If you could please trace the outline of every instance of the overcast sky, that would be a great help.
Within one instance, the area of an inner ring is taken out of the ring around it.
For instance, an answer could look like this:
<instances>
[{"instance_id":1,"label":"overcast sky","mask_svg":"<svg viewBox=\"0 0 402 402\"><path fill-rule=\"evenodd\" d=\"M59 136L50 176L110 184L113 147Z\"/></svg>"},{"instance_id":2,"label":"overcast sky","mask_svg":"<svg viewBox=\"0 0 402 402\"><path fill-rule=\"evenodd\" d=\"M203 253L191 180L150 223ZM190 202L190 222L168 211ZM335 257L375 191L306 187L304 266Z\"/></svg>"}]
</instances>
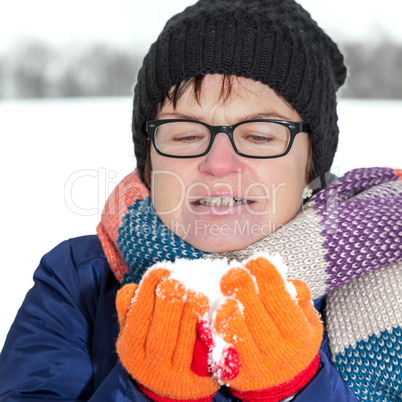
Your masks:
<instances>
[{"instance_id":1,"label":"overcast sky","mask_svg":"<svg viewBox=\"0 0 402 402\"><path fill-rule=\"evenodd\" d=\"M2 0L0 19L0 48L14 45L18 39L29 37L44 38L53 43L59 44L75 42L83 42L98 39L124 45L138 46L140 50L146 50L158 34L169 17L195 1L187 0L72 0L66 1L44 0ZM402 0L300 0L299 2L306 8L323 28L337 41L351 39L372 41L385 35L402 43L402 25L399 20L402 13Z\"/></svg>"}]
</instances>

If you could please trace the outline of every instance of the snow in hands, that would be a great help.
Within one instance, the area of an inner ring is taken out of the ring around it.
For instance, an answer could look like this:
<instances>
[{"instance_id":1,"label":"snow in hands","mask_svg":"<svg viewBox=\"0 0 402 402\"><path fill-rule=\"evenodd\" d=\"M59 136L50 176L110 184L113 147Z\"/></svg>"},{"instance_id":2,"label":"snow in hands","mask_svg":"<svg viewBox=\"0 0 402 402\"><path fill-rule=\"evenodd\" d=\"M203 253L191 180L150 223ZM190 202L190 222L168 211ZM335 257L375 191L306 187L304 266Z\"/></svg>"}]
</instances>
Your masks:
<instances>
[{"instance_id":1,"label":"snow in hands","mask_svg":"<svg viewBox=\"0 0 402 402\"><path fill-rule=\"evenodd\" d=\"M170 271L169 279L174 279L180 282L187 289L205 295L209 302L209 310L199 321L197 328L197 338L195 346L192 368L194 372L201 376L213 375L219 383L225 384L238 375L240 368L239 357L234 345L226 342L214 329L214 324L217 310L229 297L222 295L220 284L222 278L232 269L245 269L253 280L254 285L258 294L258 287L256 279L246 268L247 263L260 257L267 259L274 265L283 278L287 290L293 300L297 301L297 293L293 284L287 280L287 268L278 254L271 255L267 253L258 253L241 262L234 260L230 261L226 258L218 259L197 259L193 260L179 259L173 262L168 261L158 262L148 270L145 276L153 270L162 268ZM236 302L241 313L244 308L236 298L236 288L232 297Z\"/></svg>"}]
</instances>

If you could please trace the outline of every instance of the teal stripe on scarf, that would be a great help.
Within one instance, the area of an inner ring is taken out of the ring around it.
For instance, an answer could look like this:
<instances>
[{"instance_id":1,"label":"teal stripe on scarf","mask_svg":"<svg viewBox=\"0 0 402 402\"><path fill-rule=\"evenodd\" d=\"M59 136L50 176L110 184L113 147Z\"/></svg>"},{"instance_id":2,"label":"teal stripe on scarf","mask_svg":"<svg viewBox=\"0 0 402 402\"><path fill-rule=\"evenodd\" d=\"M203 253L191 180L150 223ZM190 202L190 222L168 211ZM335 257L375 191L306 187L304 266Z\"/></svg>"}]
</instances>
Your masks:
<instances>
[{"instance_id":1,"label":"teal stripe on scarf","mask_svg":"<svg viewBox=\"0 0 402 402\"><path fill-rule=\"evenodd\" d=\"M402 332L400 326L390 331L382 331L379 336L371 335L368 340L363 340L358 342L355 347L350 346L343 352L335 356L335 366L342 376L345 381L357 396L360 401L396 401L401 400L402 390Z\"/></svg>"},{"instance_id":2,"label":"teal stripe on scarf","mask_svg":"<svg viewBox=\"0 0 402 402\"><path fill-rule=\"evenodd\" d=\"M127 212L122 219L122 224L118 230L119 234L117 239L117 243L125 261L129 268L129 272L125 273L122 284L133 282L139 283L143 275L148 268L154 264L163 260L172 261L178 258L196 259L205 257L208 253L203 252L193 247L176 235L165 226L157 215L152 205L151 198L147 197L143 199L137 199L132 205L127 208Z\"/></svg>"}]
</instances>

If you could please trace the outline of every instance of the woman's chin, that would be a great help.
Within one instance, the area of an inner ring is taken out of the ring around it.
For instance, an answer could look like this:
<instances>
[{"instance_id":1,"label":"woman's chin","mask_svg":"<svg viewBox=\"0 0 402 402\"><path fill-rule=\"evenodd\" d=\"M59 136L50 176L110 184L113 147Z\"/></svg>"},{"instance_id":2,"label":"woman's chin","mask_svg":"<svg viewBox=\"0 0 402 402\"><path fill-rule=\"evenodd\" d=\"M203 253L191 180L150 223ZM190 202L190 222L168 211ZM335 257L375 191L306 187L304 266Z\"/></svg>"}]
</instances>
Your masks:
<instances>
[{"instance_id":1,"label":"woman's chin","mask_svg":"<svg viewBox=\"0 0 402 402\"><path fill-rule=\"evenodd\" d=\"M195 236L189 234L185 241L197 249L205 252L212 253L220 253L234 251L243 249L261 239L266 236L236 236L228 234L229 235L201 235Z\"/></svg>"}]
</instances>

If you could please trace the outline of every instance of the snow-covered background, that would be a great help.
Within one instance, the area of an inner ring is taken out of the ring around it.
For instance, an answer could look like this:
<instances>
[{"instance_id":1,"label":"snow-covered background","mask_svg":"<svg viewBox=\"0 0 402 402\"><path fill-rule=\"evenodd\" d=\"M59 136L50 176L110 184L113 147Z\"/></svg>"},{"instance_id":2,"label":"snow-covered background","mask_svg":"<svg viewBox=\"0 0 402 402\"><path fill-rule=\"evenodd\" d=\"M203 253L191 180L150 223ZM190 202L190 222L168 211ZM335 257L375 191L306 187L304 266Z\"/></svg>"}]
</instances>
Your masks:
<instances>
[{"instance_id":1,"label":"snow-covered background","mask_svg":"<svg viewBox=\"0 0 402 402\"><path fill-rule=\"evenodd\" d=\"M0 102L0 122L1 144L0 148L1 186L0 208L1 214L1 248L2 266L0 270L0 348L26 292L32 285L32 275L42 255L62 241L70 237L94 233L100 217L100 213L107 196L117 183L135 167L131 137L131 98L107 98L99 99L8 101ZM356 167L371 166L402 167L402 128L398 122L402 112L402 101L380 101L340 100L339 105L340 127L341 131L339 151L336 156L333 171L338 175Z\"/></svg>"}]
</instances>

